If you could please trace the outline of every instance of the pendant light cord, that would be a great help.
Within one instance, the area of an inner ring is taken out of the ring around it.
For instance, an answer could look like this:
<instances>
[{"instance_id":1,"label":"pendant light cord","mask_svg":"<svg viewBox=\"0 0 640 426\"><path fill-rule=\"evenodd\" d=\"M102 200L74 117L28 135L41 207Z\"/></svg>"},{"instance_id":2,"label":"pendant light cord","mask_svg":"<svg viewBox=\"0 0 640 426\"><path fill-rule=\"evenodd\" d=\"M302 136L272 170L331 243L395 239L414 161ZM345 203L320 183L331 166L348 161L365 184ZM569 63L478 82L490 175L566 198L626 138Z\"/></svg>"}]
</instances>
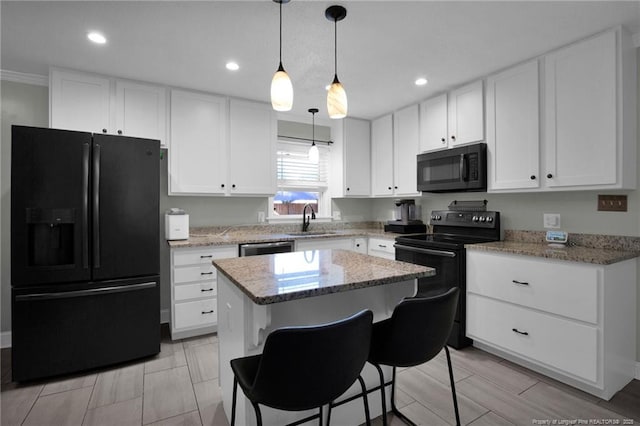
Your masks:
<instances>
[{"instance_id":1,"label":"pendant light cord","mask_svg":"<svg viewBox=\"0 0 640 426\"><path fill-rule=\"evenodd\" d=\"M282 1L280 1L279 4L279 12L280 24L279 31L280 29L279 39L280 43L279 44L279 59L280 65L282 62Z\"/></svg>"},{"instance_id":2,"label":"pendant light cord","mask_svg":"<svg viewBox=\"0 0 640 426\"><path fill-rule=\"evenodd\" d=\"M334 19L334 75L337 76L337 19Z\"/></svg>"}]
</instances>

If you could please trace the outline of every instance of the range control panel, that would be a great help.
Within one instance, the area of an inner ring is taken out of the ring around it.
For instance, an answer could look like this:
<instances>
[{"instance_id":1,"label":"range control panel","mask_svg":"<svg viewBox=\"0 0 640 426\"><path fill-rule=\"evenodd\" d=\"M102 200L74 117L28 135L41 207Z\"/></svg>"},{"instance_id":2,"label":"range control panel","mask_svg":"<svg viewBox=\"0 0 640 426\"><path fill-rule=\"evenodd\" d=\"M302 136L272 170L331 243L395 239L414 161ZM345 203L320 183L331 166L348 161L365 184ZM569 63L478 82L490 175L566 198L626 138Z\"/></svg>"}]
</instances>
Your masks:
<instances>
[{"instance_id":1,"label":"range control panel","mask_svg":"<svg viewBox=\"0 0 640 426\"><path fill-rule=\"evenodd\" d=\"M486 228L494 228L499 222L499 212L493 211L432 211L430 218L430 225L447 226L460 226Z\"/></svg>"}]
</instances>

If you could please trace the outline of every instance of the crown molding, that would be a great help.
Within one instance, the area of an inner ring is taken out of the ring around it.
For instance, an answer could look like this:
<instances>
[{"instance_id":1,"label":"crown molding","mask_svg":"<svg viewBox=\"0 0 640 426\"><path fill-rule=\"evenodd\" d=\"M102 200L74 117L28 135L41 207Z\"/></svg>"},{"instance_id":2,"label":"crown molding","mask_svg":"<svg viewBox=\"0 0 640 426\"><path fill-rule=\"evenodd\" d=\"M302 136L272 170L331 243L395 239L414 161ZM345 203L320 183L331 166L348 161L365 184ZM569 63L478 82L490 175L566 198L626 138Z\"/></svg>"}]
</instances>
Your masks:
<instances>
[{"instance_id":1,"label":"crown molding","mask_svg":"<svg viewBox=\"0 0 640 426\"><path fill-rule=\"evenodd\" d=\"M640 32L632 35L633 46L637 48L639 48L640 46Z\"/></svg>"},{"instance_id":2,"label":"crown molding","mask_svg":"<svg viewBox=\"0 0 640 426\"><path fill-rule=\"evenodd\" d=\"M0 80L21 83L26 84L43 86L47 87L49 79L48 76L18 72L7 70L0 70Z\"/></svg>"}]
</instances>

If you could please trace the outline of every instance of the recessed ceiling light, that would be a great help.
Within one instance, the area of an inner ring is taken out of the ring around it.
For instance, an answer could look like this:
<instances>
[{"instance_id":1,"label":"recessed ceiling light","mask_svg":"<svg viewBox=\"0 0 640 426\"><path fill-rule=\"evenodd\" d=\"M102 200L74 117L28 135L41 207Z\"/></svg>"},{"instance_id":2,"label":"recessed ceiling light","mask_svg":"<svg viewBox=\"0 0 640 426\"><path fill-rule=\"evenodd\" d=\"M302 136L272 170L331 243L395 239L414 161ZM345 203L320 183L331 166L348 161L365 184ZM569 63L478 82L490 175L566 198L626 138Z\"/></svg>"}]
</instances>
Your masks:
<instances>
[{"instance_id":1,"label":"recessed ceiling light","mask_svg":"<svg viewBox=\"0 0 640 426\"><path fill-rule=\"evenodd\" d=\"M89 32L87 36L89 40L97 44L105 44L106 42L106 38L101 34L97 32Z\"/></svg>"},{"instance_id":2,"label":"recessed ceiling light","mask_svg":"<svg viewBox=\"0 0 640 426\"><path fill-rule=\"evenodd\" d=\"M425 78L419 78L415 80L415 84L418 86L422 86L427 84L428 80Z\"/></svg>"},{"instance_id":3,"label":"recessed ceiling light","mask_svg":"<svg viewBox=\"0 0 640 426\"><path fill-rule=\"evenodd\" d=\"M226 67L228 70L235 71L239 69L239 65L235 62L231 61L226 64Z\"/></svg>"}]
</instances>

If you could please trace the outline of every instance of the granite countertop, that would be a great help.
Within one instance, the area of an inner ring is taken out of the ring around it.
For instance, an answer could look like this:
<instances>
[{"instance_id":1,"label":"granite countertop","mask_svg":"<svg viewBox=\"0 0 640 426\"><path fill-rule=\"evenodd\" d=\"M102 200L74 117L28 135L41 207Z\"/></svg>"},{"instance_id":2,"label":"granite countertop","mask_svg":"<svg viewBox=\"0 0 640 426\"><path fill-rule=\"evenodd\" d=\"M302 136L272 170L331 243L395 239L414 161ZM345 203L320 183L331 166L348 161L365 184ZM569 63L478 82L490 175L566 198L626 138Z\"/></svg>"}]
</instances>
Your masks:
<instances>
[{"instance_id":1,"label":"granite countertop","mask_svg":"<svg viewBox=\"0 0 640 426\"><path fill-rule=\"evenodd\" d=\"M535 242L529 242L505 240L504 241L466 245L467 250L475 250L507 253L560 260L603 265L607 265L638 257L640 252L633 250L617 250L609 248L603 248L580 246L552 247L545 243Z\"/></svg>"},{"instance_id":2,"label":"granite countertop","mask_svg":"<svg viewBox=\"0 0 640 426\"><path fill-rule=\"evenodd\" d=\"M435 269L428 267L374 257L346 250L317 250L248 257L212 260L213 265L225 276L236 285L256 304L264 305L387 284L435 275Z\"/></svg>"},{"instance_id":3,"label":"granite countertop","mask_svg":"<svg viewBox=\"0 0 640 426\"><path fill-rule=\"evenodd\" d=\"M169 246L173 248L198 247L204 246L229 245L283 241L290 241L313 238L320 239L365 237L378 237L392 240L400 234L385 232L379 228L327 229L312 229L305 233L298 231L286 231L256 226L257 227L233 227L226 230L221 230L214 228L198 228L190 230L189 240L168 241Z\"/></svg>"}]
</instances>

